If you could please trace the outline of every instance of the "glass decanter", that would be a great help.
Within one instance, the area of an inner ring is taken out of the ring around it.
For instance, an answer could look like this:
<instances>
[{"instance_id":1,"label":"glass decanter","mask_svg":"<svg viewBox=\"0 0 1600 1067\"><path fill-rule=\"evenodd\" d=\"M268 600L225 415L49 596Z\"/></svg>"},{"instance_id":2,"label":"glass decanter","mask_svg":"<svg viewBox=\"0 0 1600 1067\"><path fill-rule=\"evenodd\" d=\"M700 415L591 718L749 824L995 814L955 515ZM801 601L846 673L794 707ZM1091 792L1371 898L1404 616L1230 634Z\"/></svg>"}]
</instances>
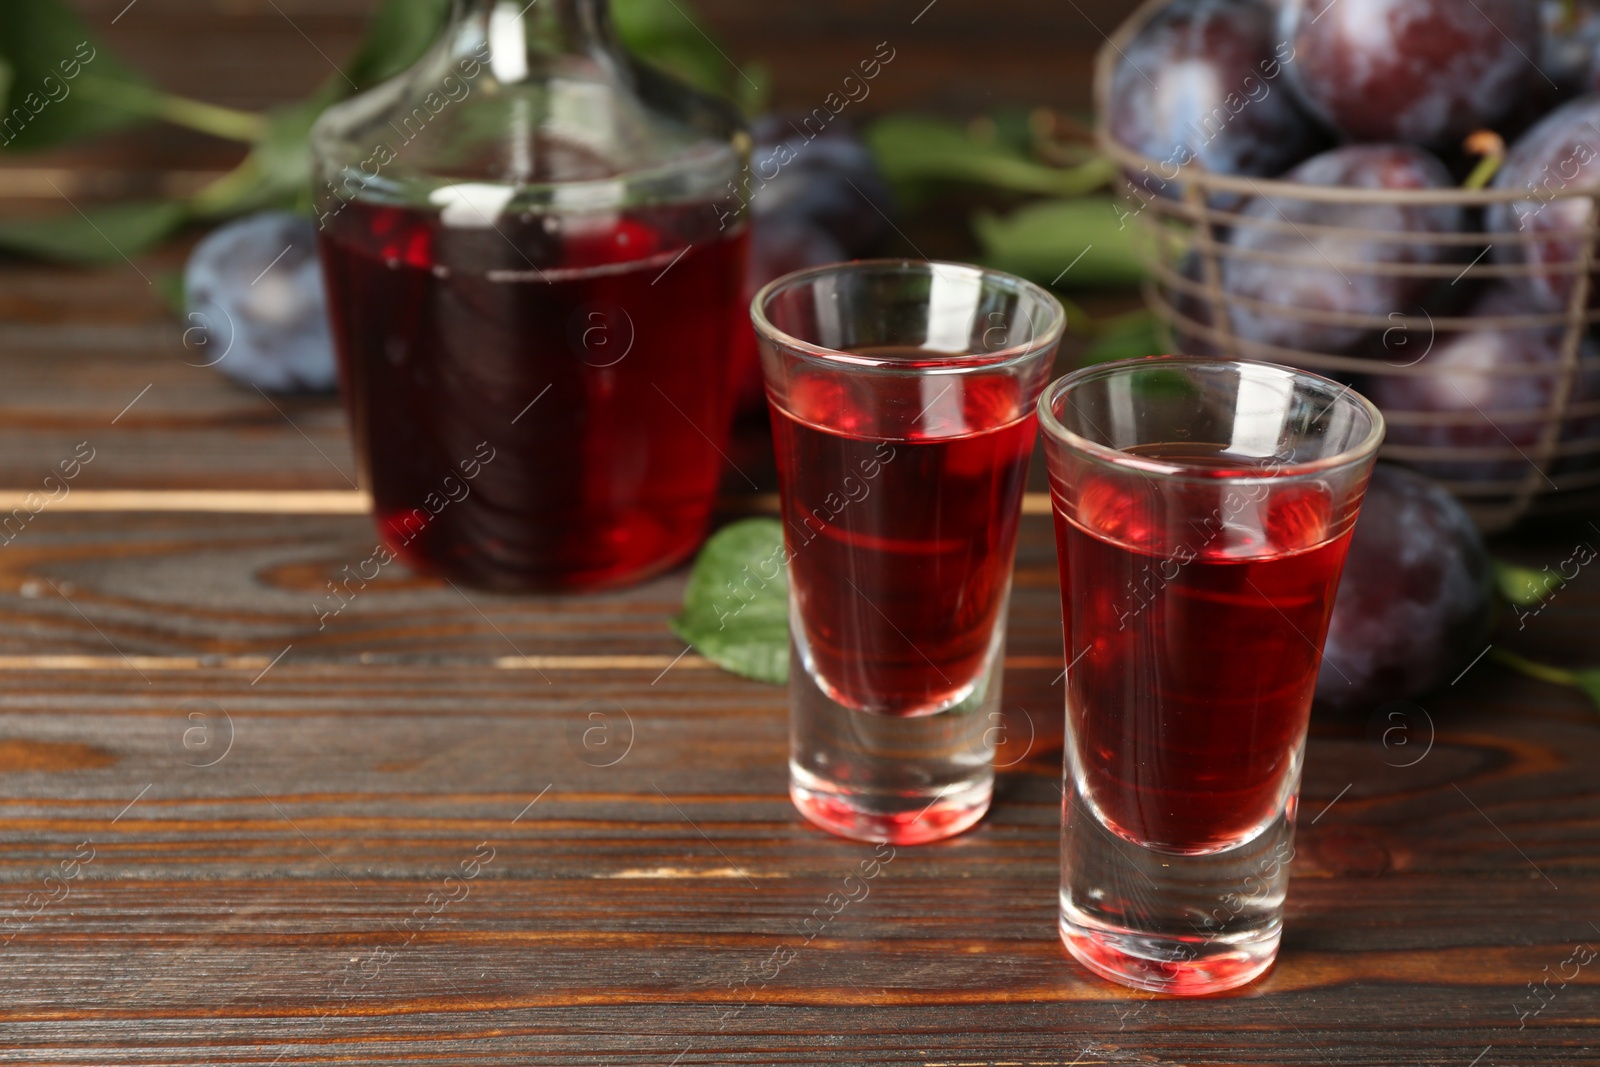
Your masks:
<instances>
[{"instance_id":1,"label":"glass decanter","mask_svg":"<svg viewBox=\"0 0 1600 1067\"><path fill-rule=\"evenodd\" d=\"M735 111L630 58L617 41L605 0L459 0L445 34L410 70L327 111L312 131L321 248L345 397L363 482L372 495L384 556L478 586L511 590L593 589L632 583L680 563L703 538L720 480L732 398L732 360L745 317L741 286L747 239L744 199L736 194L750 144Z\"/></svg>"}]
</instances>

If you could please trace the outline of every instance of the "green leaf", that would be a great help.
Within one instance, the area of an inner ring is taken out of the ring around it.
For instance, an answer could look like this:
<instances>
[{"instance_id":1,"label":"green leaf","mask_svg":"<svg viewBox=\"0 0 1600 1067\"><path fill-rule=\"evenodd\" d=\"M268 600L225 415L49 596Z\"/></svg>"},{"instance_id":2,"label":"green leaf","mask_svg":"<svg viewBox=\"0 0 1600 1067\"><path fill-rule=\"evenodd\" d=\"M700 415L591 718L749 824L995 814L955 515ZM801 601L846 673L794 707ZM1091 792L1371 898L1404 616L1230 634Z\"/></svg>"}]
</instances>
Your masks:
<instances>
[{"instance_id":1,"label":"green leaf","mask_svg":"<svg viewBox=\"0 0 1600 1067\"><path fill-rule=\"evenodd\" d=\"M1530 660L1517 653L1501 648L1495 648L1491 654L1492 658L1528 677L1553 684L1576 688L1584 692L1595 706L1600 710L1600 669L1593 668L1570 670Z\"/></svg>"},{"instance_id":2,"label":"green leaf","mask_svg":"<svg viewBox=\"0 0 1600 1067\"><path fill-rule=\"evenodd\" d=\"M245 160L231 172L198 192L191 201L193 212L203 218L220 218L273 207L296 207L309 201L312 168L309 144L309 129L325 107L327 100L320 96L276 109L268 114L264 133Z\"/></svg>"},{"instance_id":3,"label":"green leaf","mask_svg":"<svg viewBox=\"0 0 1600 1067\"><path fill-rule=\"evenodd\" d=\"M1082 360L1083 366L1163 354L1168 351L1165 333L1158 317L1147 311L1138 311L1117 318L1105 324L1096 338L1089 346Z\"/></svg>"},{"instance_id":4,"label":"green leaf","mask_svg":"<svg viewBox=\"0 0 1600 1067\"><path fill-rule=\"evenodd\" d=\"M1559 667L1530 660L1505 648L1495 648L1491 653L1491 658L1526 676L1553 684L1567 686L1577 686L1581 684L1577 673Z\"/></svg>"},{"instance_id":5,"label":"green leaf","mask_svg":"<svg viewBox=\"0 0 1600 1067\"><path fill-rule=\"evenodd\" d=\"M450 14L451 0L386 0L372 16L357 52L343 67L345 74L362 89L386 80L410 67L441 34ZM345 89L350 87L339 78Z\"/></svg>"},{"instance_id":6,"label":"green leaf","mask_svg":"<svg viewBox=\"0 0 1600 1067\"><path fill-rule=\"evenodd\" d=\"M721 668L751 679L779 684L787 682L789 662L787 573L782 524L773 518L757 518L734 523L717 532L703 547L691 571L682 613L670 623L672 631Z\"/></svg>"},{"instance_id":7,"label":"green leaf","mask_svg":"<svg viewBox=\"0 0 1600 1067\"><path fill-rule=\"evenodd\" d=\"M705 92L729 98L749 115L763 110L769 90L765 69L758 64L733 60L724 47L714 39L694 15L688 0L612 0L612 16L620 39L635 56Z\"/></svg>"},{"instance_id":8,"label":"green leaf","mask_svg":"<svg viewBox=\"0 0 1600 1067\"><path fill-rule=\"evenodd\" d=\"M764 79L750 64L737 67L694 15L687 0L613 0L613 19L622 40L637 56L707 92L737 99L765 92ZM448 21L451 0L385 0L372 18L355 56L344 65L344 73L361 88L382 82L410 67L440 35Z\"/></svg>"},{"instance_id":9,"label":"green leaf","mask_svg":"<svg viewBox=\"0 0 1600 1067\"><path fill-rule=\"evenodd\" d=\"M189 203L194 213L205 219L220 219L267 208L309 208L312 167L308 131L325 109L352 92L349 79L363 89L392 77L413 65L442 32L450 13L451 0L386 0L375 13L353 58L310 98L271 110L267 115L259 138L248 157L227 175L198 192Z\"/></svg>"},{"instance_id":10,"label":"green leaf","mask_svg":"<svg viewBox=\"0 0 1600 1067\"><path fill-rule=\"evenodd\" d=\"M248 158L235 170L199 192L192 201L193 211L202 218L222 218L265 208L309 208L312 167L308 131L326 107L349 93L349 84L336 75L310 99L276 109L267 115L264 132ZM448 16L449 0L387 0L374 17L360 48L345 73L364 87L398 73L413 64L439 34ZM646 11L655 22L672 28L650 37L658 45L682 50L698 45L697 62L710 68L705 52L714 57L724 82L731 86L732 67L669 0L632 0L628 7Z\"/></svg>"},{"instance_id":11,"label":"green leaf","mask_svg":"<svg viewBox=\"0 0 1600 1067\"><path fill-rule=\"evenodd\" d=\"M116 80L109 80L85 71L77 80L76 92L95 105L125 112L137 117L160 120L222 138L254 143L264 133L265 121L261 115L215 105L159 91L149 87Z\"/></svg>"},{"instance_id":12,"label":"green leaf","mask_svg":"<svg viewBox=\"0 0 1600 1067\"><path fill-rule=\"evenodd\" d=\"M1574 672L1575 682L1578 688L1582 689L1596 707L1600 711L1600 669L1587 669Z\"/></svg>"},{"instance_id":13,"label":"green leaf","mask_svg":"<svg viewBox=\"0 0 1600 1067\"><path fill-rule=\"evenodd\" d=\"M1542 603L1551 593L1565 584L1559 576L1548 572L1548 567L1543 571L1537 571L1497 559L1493 563L1495 580L1500 593L1515 606L1530 607Z\"/></svg>"},{"instance_id":14,"label":"green leaf","mask_svg":"<svg viewBox=\"0 0 1600 1067\"><path fill-rule=\"evenodd\" d=\"M1115 175L1115 166L1108 160L1098 158L1073 169L1055 168L1031 159L1015 145L997 138L985 139L973 138L965 128L952 122L916 116L891 116L873 123L866 132L866 140L886 176L899 187L912 187L930 182L956 182L981 185L1016 192L1059 197L1076 197L1106 186Z\"/></svg>"},{"instance_id":15,"label":"green leaf","mask_svg":"<svg viewBox=\"0 0 1600 1067\"><path fill-rule=\"evenodd\" d=\"M0 146L20 150L37 149L140 121L137 116L123 110L98 106L76 91L76 77L90 71L103 80L143 86L144 81L93 38L79 18L60 0L6 0L0 4L0 57L10 66L10 89L1 100L4 112L0 117Z\"/></svg>"},{"instance_id":16,"label":"green leaf","mask_svg":"<svg viewBox=\"0 0 1600 1067\"><path fill-rule=\"evenodd\" d=\"M986 117L986 124L975 130L969 124L969 131L980 137L998 142L1020 153L1030 154L1037 138L1032 125L1033 108L1010 106L993 110Z\"/></svg>"},{"instance_id":17,"label":"green leaf","mask_svg":"<svg viewBox=\"0 0 1600 1067\"><path fill-rule=\"evenodd\" d=\"M1047 285L1071 287L1126 287L1139 284L1144 270L1133 244L1133 230L1120 222L1118 205L1111 197L1082 197L1077 199L1042 201L1024 207L1003 218L982 210L973 217L973 225L987 264Z\"/></svg>"},{"instance_id":18,"label":"green leaf","mask_svg":"<svg viewBox=\"0 0 1600 1067\"><path fill-rule=\"evenodd\" d=\"M0 223L0 248L60 262L85 265L101 265L118 263L152 247L176 231L190 216L183 205L169 201L141 201L93 207L83 212L73 209L42 219L23 219Z\"/></svg>"},{"instance_id":19,"label":"green leaf","mask_svg":"<svg viewBox=\"0 0 1600 1067\"><path fill-rule=\"evenodd\" d=\"M182 270L166 270L156 273L152 279L156 290L175 319L183 320L187 309L184 274Z\"/></svg>"}]
</instances>

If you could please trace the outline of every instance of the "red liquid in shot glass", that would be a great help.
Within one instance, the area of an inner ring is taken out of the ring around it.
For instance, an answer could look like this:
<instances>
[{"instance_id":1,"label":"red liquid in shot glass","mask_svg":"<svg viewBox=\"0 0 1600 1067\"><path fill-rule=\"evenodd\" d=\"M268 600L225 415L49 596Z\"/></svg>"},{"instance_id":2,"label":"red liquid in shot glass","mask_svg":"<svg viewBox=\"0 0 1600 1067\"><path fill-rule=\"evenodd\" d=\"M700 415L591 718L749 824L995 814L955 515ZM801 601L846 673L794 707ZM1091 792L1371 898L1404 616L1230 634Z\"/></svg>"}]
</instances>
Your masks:
<instances>
[{"instance_id":1,"label":"red liquid in shot glass","mask_svg":"<svg viewBox=\"0 0 1600 1067\"><path fill-rule=\"evenodd\" d=\"M732 342L745 314L741 294L745 232L719 233L709 204L646 209L597 221L535 215L498 217L494 226L447 226L433 213L352 201L327 220L320 242L345 395L364 481L373 494L379 531L393 551L418 566L482 585L511 589L572 589L623 585L671 567L692 552L704 534L719 483L730 414Z\"/></svg>"},{"instance_id":2,"label":"red liquid in shot glass","mask_svg":"<svg viewBox=\"0 0 1600 1067\"><path fill-rule=\"evenodd\" d=\"M1220 850L1251 838L1281 810L1306 729L1324 639L1351 533L1328 539L1330 499L1316 484L1263 494L1265 540L1246 544L1223 521L1197 522L1177 541L1194 554L1187 563L1171 543L1152 553L1147 546L1154 539L1137 502L1110 479L1089 481L1078 489L1078 519L1056 512L1067 653L1069 663L1067 707L1083 790L1111 830L1148 848L1190 854ZM1133 450L1144 456L1248 470L1255 464L1214 454L1207 458L1167 446Z\"/></svg>"},{"instance_id":3,"label":"red liquid in shot glass","mask_svg":"<svg viewBox=\"0 0 1600 1067\"><path fill-rule=\"evenodd\" d=\"M1009 381L931 377L871 382L873 402L864 405L835 383L799 381L788 392L792 413L773 404L773 424L792 586L816 681L839 703L860 710L899 716L935 712L963 698L981 676L1009 589L1021 495L1037 426L1032 410ZM885 410L902 412L901 433L885 435ZM904 432L904 415L920 412L914 431Z\"/></svg>"}]
</instances>

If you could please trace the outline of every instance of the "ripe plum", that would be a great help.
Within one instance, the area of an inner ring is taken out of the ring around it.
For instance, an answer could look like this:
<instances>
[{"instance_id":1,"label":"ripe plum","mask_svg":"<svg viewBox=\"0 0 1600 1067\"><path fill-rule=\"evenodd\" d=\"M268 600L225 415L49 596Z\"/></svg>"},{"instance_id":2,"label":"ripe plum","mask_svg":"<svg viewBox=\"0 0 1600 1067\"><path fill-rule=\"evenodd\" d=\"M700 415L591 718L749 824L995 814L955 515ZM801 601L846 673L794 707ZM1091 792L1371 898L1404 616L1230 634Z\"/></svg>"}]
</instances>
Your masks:
<instances>
[{"instance_id":1,"label":"ripe plum","mask_svg":"<svg viewBox=\"0 0 1600 1067\"><path fill-rule=\"evenodd\" d=\"M1280 33L1292 45L1294 61L1285 63L1290 79L1307 108L1339 133L1357 142L1403 141L1434 147L1452 146L1471 131L1494 124L1513 110L1527 85L1531 58L1539 53L1542 24L1537 4L1520 0L1286 0L1280 14Z\"/></svg>"},{"instance_id":2,"label":"ripe plum","mask_svg":"<svg viewBox=\"0 0 1600 1067\"><path fill-rule=\"evenodd\" d=\"M1311 322L1293 316L1294 309L1382 317L1414 311L1434 284L1432 279L1383 275L1371 270L1371 264L1436 264L1457 258L1453 247L1405 239L1407 234L1440 234L1462 230L1465 213L1457 206L1404 207L1386 204L1332 203L1260 195L1247 202L1230 237L1231 252L1224 264L1223 286L1232 297L1257 301L1268 308L1232 308L1233 331L1243 340L1304 351L1336 353L1350 349L1380 326ZM1314 156L1283 176L1288 182L1373 189L1441 189L1454 184L1444 165L1420 147L1393 145L1349 145ZM1363 232L1369 236L1322 231L1322 226ZM1394 234L1388 240L1371 234Z\"/></svg>"},{"instance_id":3,"label":"ripe plum","mask_svg":"<svg viewBox=\"0 0 1600 1067\"><path fill-rule=\"evenodd\" d=\"M1324 138L1281 81L1282 56L1275 53L1275 15L1259 0L1176 0L1146 24L1121 56L1113 76L1108 119L1112 135L1123 144L1159 161L1158 167L1129 177L1151 194L1175 195L1171 182L1180 167L1194 162L1205 170L1227 174L1273 176L1317 150Z\"/></svg>"},{"instance_id":4,"label":"ripe plum","mask_svg":"<svg viewBox=\"0 0 1600 1067\"><path fill-rule=\"evenodd\" d=\"M1425 376L1373 376L1365 392L1386 412L1454 413L1466 420L1460 424L1421 426L1390 421L1386 440L1388 444L1515 450L1532 455L1547 419L1542 414L1553 402L1566 329L1561 325L1536 327L1481 327L1438 337L1421 362L1434 372ZM1528 475L1530 459L1513 454L1503 459L1430 460L1408 463L1434 478L1477 482L1514 481ZM1531 308L1510 285L1498 284L1488 289L1471 309L1470 317L1528 316ZM1572 404L1593 403L1600 395L1600 350L1586 335L1579 353L1590 365L1580 372L1569 399ZM1569 418L1560 435L1563 441L1600 434L1600 419L1590 415ZM1592 453L1563 459L1552 466L1552 472L1593 467L1600 455ZM1529 365L1548 367L1549 373L1510 376L1492 374L1494 370Z\"/></svg>"},{"instance_id":5,"label":"ripe plum","mask_svg":"<svg viewBox=\"0 0 1600 1067\"><path fill-rule=\"evenodd\" d=\"M1447 682L1480 650L1491 626L1494 606L1491 561L1481 535L1464 509L1443 488L1414 472L1381 462L1375 469L1354 532L1332 615L1315 696L1320 705L1337 710L1364 710L1387 701L1414 698Z\"/></svg>"},{"instance_id":6,"label":"ripe plum","mask_svg":"<svg viewBox=\"0 0 1600 1067\"><path fill-rule=\"evenodd\" d=\"M1584 247L1581 232L1587 224L1592 205L1590 198L1562 196L1567 189L1588 188L1600 181L1600 94L1591 94L1566 103L1536 124L1513 145L1493 183L1496 189L1526 189L1529 199L1491 205L1486 215L1486 228L1493 233L1533 233L1540 238L1533 243L1495 242L1494 259L1502 264L1527 264L1534 269L1530 275L1512 279L1512 284L1531 302L1546 310L1563 310L1571 299L1578 273L1568 269L1579 262Z\"/></svg>"},{"instance_id":7,"label":"ripe plum","mask_svg":"<svg viewBox=\"0 0 1600 1067\"><path fill-rule=\"evenodd\" d=\"M220 226L195 246L185 267L186 328L183 339L192 365L213 366L235 381L270 392L323 391L336 386L336 367L326 297L322 281L315 226L308 217L274 210L251 215Z\"/></svg>"}]
</instances>

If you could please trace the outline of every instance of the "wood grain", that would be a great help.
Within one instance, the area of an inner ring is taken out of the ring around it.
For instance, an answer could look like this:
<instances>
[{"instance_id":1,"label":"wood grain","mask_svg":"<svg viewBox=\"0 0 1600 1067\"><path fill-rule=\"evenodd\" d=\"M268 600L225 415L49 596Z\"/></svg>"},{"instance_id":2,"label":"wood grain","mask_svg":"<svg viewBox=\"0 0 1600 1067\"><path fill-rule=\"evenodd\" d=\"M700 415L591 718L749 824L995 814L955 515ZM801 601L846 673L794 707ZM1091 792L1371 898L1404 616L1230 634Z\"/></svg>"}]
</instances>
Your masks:
<instances>
[{"instance_id":1,"label":"wood grain","mask_svg":"<svg viewBox=\"0 0 1600 1067\"><path fill-rule=\"evenodd\" d=\"M1 877L19 922L26 898L85 841L96 851L65 899L29 920L8 945L0 1036L55 1062L185 1062L533 1060L570 1063L962 1063L1467 1063L1489 1045L1493 1063L1581 1063L1600 998L1587 971L1522 1031L1513 1005L1600 920L1600 810L1591 773L1600 749L1591 711L1567 692L1512 678L1490 664L1428 706L1437 734L1416 767L1389 767L1363 722L1321 722L1311 743L1284 961L1251 991L1195 1004L1146 999L1089 979L1063 956L1052 933L1059 764L1043 752L1006 770L994 814L974 833L947 845L901 850L867 898L809 944L794 929L868 850L810 830L786 801L784 694L686 660L663 624L681 592L681 573L627 593L591 598L462 597L439 583L407 575L373 585L324 631L298 603L307 585L371 535L361 517L47 513L0 556L0 752L49 753L0 766ZM1047 520L1025 520L1007 687L1037 697L1037 721L1052 717L1058 641ZM400 926L485 841L495 854L463 897L416 931ZM1539 620L1592 645L1600 598L1576 585ZM627 754L607 767L580 740L599 709ZM198 710L223 753L213 765L181 743ZM804 950L771 982L742 983L783 944ZM508 641L537 657L538 669L509 669ZM1563 544L1559 539L1519 547L1530 563ZM94 661L33 665L42 649Z\"/></svg>"},{"instance_id":2,"label":"wood grain","mask_svg":"<svg viewBox=\"0 0 1600 1067\"><path fill-rule=\"evenodd\" d=\"M993 814L960 840L897 851L861 899L809 940L800 926L871 850L811 830L787 801L785 693L714 670L666 629L684 590L682 571L627 591L577 599L464 593L394 566L331 618L316 607L329 582L374 544L334 398L266 399L195 365L150 281L182 264L182 243L127 266L90 273L0 264L0 514L8 514L82 441L97 450L68 497L32 516L0 546L0 1064L516 1064L520 1065L897 1064L979 1067L1091 1064L1495 1067L1600 1063L1600 966L1586 967L1531 1015L1532 990L1581 944L1600 945L1600 726L1576 693L1512 676L1487 657L1420 707L1403 761L1381 743L1388 719L1317 719L1310 740L1284 951L1277 967L1252 988L1196 1002L1153 998L1096 981L1067 959L1054 936L1062 653L1052 538L1040 497L1024 521L1007 657L1005 765ZM736 55L766 62L785 106L807 106L861 47L889 38L901 52L870 103L969 112L1005 103L1085 100L1088 54L1126 6L1120 0L765 4L702 0L699 6ZM327 75L307 36L337 61L349 52L371 0L140 0L111 26L126 0L73 2L162 85L244 107L287 98ZM31 158L25 166L72 172L87 195L229 166L235 147L156 129ZM1600 581L1585 571L1522 630L1504 626L1495 641L1551 663L1600 664ZM1538 569L1568 557L1583 523L1508 539L1498 550ZM0 215L49 206L20 178ZM736 447L770 490L759 432ZM770 499L728 498L722 519L770 508ZM774 974L763 965L784 946L796 955Z\"/></svg>"}]
</instances>

